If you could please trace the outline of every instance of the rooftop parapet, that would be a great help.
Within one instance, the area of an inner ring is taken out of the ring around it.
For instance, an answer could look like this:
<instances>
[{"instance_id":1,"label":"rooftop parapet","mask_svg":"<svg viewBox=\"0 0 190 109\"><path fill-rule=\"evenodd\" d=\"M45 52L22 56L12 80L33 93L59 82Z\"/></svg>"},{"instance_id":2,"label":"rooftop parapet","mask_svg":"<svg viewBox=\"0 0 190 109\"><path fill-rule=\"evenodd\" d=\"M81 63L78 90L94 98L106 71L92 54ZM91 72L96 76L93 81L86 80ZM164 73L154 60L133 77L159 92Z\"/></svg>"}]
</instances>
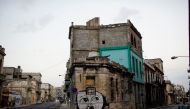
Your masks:
<instances>
[{"instance_id":1,"label":"rooftop parapet","mask_svg":"<svg viewBox=\"0 0 190 109\"><path fill-rule=\"evenodd\" d=\"M108 57L109 56L97 56L93 57L83 58L75 60L74 59L73 66L93 66L106 67L121 71L121 72L125 72L130 75L133 76L133 75L134 74L128 73L128 69L125 67L121 65L120 64L113 61L110 61Z\"/></svg>"},{"instance_id":2,"label":"rooftop parapet","mask_svg":"<svg viewBox=\"0 0 190 109\"><path fill-rule=\"evenodd\" d=\"M98 29L100 25L99 17L96 17L86 22L87 29Z\"/></svg>"}]
</instances>

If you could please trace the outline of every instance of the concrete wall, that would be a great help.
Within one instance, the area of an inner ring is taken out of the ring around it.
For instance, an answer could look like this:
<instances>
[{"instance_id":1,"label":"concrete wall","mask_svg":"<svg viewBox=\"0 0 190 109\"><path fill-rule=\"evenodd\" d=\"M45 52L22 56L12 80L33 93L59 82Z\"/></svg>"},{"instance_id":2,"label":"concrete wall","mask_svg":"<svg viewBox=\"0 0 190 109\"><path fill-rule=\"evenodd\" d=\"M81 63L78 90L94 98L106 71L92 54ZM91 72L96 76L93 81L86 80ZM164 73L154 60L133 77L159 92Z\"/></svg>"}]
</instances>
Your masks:
<instances>
[{"instance_id":1,"label":"concrete wall","mask_svg":"<svg viewBox=\"0 0 190 109\"><path fill-rule=\"evenodd\" d=\"M71 43L70 42L71 53L71 57L72 61L77 58L87 57L90 51L98 51L99 48L109 47L126 46L127 46L131 45L133 50L136 51L142 58L142 47L141 36L138 35L131 26L131 22L130 22L119 24L102 25L98 26L98 24L94 24L94 20L90 20L91 22L92 23L88 22L87 26L82 25L72 25L70 28L70 34L69 38ZM132 40L134 43L134 39L136 43L134 44L133 45ZM90 24L93 28L89 28ZM93 26L96 25L95 27ZM130 38L133 37L132 39Z\"/></svg>"},{"instance_id":2,"label":"concrete wall","mask_svg":"<svg viewBox=\"0 0 190 109\"><path fill-rule=\"evenodd\" d=\"M125 26L121 26L123 27L117 27L101 28L100 31L99 40L100 48L107 47L121 46L125 46L127 45L129 41L127 33L127 27ZM105 44L103 44L103 41L105 41Z\"/></svg>"},{"instance_id":3,"label":"concrete wall","mask_svg":"<svg viewBox=\"0 0 190 109\"><path fill-rule=\"evenodd\" d=\"M98 30L94 30L78 29L73 29L73 35L72 39L73 39L71 43L71 49L73 60L77 58L88 57L90 51L98 51L98 34L99 36Z\"/></svg>"}]
</instances>

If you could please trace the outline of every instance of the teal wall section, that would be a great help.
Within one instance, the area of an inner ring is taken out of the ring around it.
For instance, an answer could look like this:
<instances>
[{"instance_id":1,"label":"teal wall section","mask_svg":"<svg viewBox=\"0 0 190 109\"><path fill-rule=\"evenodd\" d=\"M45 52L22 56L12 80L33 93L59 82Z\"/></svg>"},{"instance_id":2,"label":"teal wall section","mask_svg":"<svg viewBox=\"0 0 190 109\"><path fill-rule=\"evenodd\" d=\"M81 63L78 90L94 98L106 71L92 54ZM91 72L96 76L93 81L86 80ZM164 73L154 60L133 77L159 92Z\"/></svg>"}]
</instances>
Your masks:
<instances>
[{"instance_id":1,"label":"teal wall section","mask_svg":"<svg viewBox=\"0 0 190 109\"><path fill-rule=\"evenodd\" d=\"M129 55L128 51L128 47L127 46L125 47L119 47L105 48L101 48L100 51L100 55L103 56L110 56L108 58L112 61L114 61L120 64L121 65L126 66L124 67L129 68L129 62L128 62L130 58L129 58L128 54Z\"/></svg>"},{"instance_id":2,"label":"teal wall section","mask_svg":"<svg viewBox=\"0 0 190 109\"><path fill-rule=\"evenodd\" d=\"M144 78L143 65L143 61L142 57L138 56L133 50L132 51L130 46L119 46L117 47L101 48L99 50L101 56L109 56L108 58L111 60L116 62L126 67L130 73L134 73L136 75L133 78L133 80L137 82L144 83Z\"/></svg>"},{"instance_id":3,"label":"teal wall section","mask_svg":"<svg viewBox=\"0 0 190 109\"><path fill-rule=\"evenodd\" d=\"M139 56L132 50L130 51L131 57L131 68L132 66L131 71L133 73L135 73L135 75L133 79L133 80L137 82L144 83L144 76L143 63L143 59ZM134 58L134 62L133 60Z\"/></svg>"}]
</instances>

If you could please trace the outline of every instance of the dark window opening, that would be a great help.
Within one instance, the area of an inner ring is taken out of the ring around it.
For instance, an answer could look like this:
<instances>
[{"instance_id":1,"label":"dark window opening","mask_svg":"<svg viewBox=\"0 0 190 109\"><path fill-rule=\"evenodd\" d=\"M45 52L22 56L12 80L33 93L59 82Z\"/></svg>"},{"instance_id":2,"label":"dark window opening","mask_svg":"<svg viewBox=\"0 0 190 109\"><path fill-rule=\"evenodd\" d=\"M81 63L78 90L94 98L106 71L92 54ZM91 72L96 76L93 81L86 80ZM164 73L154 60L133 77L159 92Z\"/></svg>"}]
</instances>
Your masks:
<instances>
[{"instance_id":1,"label":"dark window opening","mask_svg":"<svg viewBox=\"0 0 190 109\"><path fill-rule=\"evenodd\" d=\"M111 90L111 101L114 101L114 92L115 91Z\"/></svg>"},{"instance_id":2,"label":"dark window opening","mask_svg":"<svg viewBox=\"0 0 190 109\"><path fill-rule=\"evenodd\" d=\"M104 41L103 39L102 44L105 44L105 40Z\"/></svg>"},{"instance_id":3,"label":"dark window opening","mask_svg":"<svg viewBox=\"0 0 190 109\"><path fill-rule=\"evenodd\" d=\"M110 78L110 86L113 87L114 86L113 79L114 78Z\"/></svg>"},{"instance_id":4,"label":"dark window opening","mask_svg":"<svg viewBox=\"0 0 190 109\"><path fill-rule=\"evenodd\" d=\"M80 75L80 83L81 81L81 73Z\"/></svg>"},{"instance_id":5,"label":"dark window opening","mask_svg":"<svg viewBox=\"0 0 190 109\"><path fill-rule=\"evenodd\" d=\"M131 33L131 43L133 46L133 35Z\"/></svg>"},{"instance_id":6,"label":"dark window opening","mask_svg":"<svg viewBox=\"0 0 190 109\"><path fill-rule=\"evenodd\" d=\"M137 47L136 44L136 39L134 37L134 47L136 48Z\"/></svg>"},{"instance_id":7,"label":"dark window opening","mask_svg":"<svg viewBox=\"0 0 190 109\"><path fill-rule=\"evenodd\" d=\"M116 89L117 95L119 93L118 90L118 79L116 79Z\"/></svg>"},{"instance_id":8,"label":"dark window opening","mask_svg":"<svg viewBox=\"0 0 190 109\"><path fill-rule=\"evenodd\" d=\"M138 68L138 62L136 58L136 70L137 78L139 73Z\"/></svg>"},{"instance_id":9,"label":"dark window opening","mask_svg":"<svg viewBox=\"0 0 190 109\"><path fill-rule=\"evenodd\" d=\"M124 92L121 93L122 101L124 100L123 93Z\"/></svg>"},{"instance_id":10,"label":"dark window opening","mask_svg":"<svg viewBox=\"0 0 190 109\"><path fill-rule=\"evenodd\" d=\"M132 62L133 72L135 72L135 61L133 55L132 57Z\"/></svg>"}]
</instances>

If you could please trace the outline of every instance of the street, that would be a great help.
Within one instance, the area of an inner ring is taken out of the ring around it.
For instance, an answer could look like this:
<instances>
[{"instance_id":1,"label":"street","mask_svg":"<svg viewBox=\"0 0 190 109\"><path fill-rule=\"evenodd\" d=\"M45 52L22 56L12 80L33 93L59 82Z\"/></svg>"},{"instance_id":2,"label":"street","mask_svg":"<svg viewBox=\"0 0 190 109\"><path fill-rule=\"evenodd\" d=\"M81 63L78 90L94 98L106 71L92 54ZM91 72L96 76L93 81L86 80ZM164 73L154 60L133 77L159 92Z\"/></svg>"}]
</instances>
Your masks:
<instances>
[{"instance_id":1,"label":"street","mask_svg":"<svg viewBox=\"0 0 190 109\"><path fill-rule=\"evenodd\" d=\"M64 104L60 104L59 102L44 102L46 103L35 104L27 106L15 107L11 109L67 109L67 105L63 103Z\"/></svg>"},{"instance_id":2,"label":"street","mask_svg":"<svg viewBox=\"0 0 190 109\"><path fill-rule=\"evenodd\" d=\"M59 102L45 102L47 103L36 104L28 106L16 107L11 109L68 109L67 106L68 105L64 103L60 104ZM149 108L152 109L178 109L178 106L180 105L174 105L170 106L165 106L154 108ZM186 108L179 108L182 109L188 109Z\"/></svg>"},{"instance_id":3,"label":"street","mask_svg":"<svg viewBox=\"0 0 190 109\"><path fill-rule=\"evenodd\" d=\"M153 108L149 108L152 109L188 109L187 106L187 105L182 106L178 105L173 105L169 106L165 106ZM180 107L179 108L179 106L180 106Z\"/></svg>"}]
</instances>

